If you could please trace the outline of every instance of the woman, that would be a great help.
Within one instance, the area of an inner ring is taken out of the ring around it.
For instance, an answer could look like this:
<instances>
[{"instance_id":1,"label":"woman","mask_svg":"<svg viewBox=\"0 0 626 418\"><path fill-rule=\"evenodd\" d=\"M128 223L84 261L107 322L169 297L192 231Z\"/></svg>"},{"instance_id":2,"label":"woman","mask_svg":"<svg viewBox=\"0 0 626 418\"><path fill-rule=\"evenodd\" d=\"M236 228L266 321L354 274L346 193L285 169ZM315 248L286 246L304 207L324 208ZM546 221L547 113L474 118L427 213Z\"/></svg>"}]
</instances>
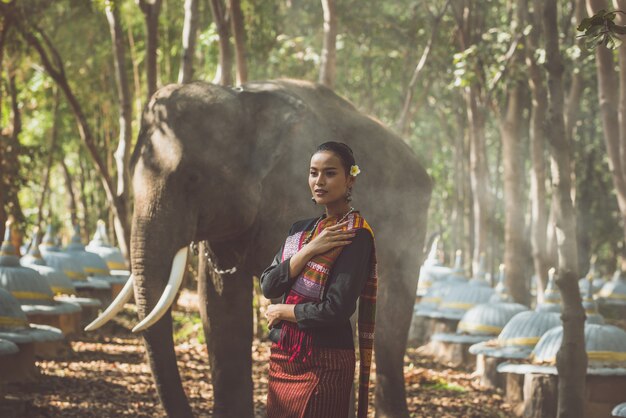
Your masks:
<instances>
[{"instance_id":1,"label":"woman","mask_svg":"<svg viewBox=\"0 0 626 418\"><path fill-rule=\"evenodd\" d=\"M282 298L283 303L270 305L266 313L273 342L271 350L267 408L268 418L344 418L348 416L352 384L354 380L355 358L352 327L349 319L354 314L359 297L359 340L360 366L358 418L367 417L369 376L372 353L377 278L373 232L360 213L350 206L352 187L359 172L351 149L345 144L331 141L320 145L311 158L309 180L313 203L325 206L325 213L318 218L302 220L293 224L285 242L271 264L261 275L261 288L266 298Z\"/></svg>"}]
</instances>

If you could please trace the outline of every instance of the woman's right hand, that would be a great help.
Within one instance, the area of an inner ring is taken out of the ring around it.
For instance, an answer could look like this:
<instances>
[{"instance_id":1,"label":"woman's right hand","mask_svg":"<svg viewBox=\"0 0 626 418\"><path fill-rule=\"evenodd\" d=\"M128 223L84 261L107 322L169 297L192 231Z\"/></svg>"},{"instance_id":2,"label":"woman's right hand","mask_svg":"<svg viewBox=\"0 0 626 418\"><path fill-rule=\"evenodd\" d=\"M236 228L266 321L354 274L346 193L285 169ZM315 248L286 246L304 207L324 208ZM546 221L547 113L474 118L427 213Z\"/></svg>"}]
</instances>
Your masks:
<instances>
[{"instance_id":1,"label":"woman's right hand","mask_svg":"<svg viewBox=\"0 0 626 418\"><path fill-rule=\"evenodd\" d=\"M344 231L341 229L349 223L345 221L326 228L318 235L305 245L312 256L322 254L336 247L346 245L351 243L351 239L356 235L356 230L350 230Z\"/></svg>"}]
</instances>

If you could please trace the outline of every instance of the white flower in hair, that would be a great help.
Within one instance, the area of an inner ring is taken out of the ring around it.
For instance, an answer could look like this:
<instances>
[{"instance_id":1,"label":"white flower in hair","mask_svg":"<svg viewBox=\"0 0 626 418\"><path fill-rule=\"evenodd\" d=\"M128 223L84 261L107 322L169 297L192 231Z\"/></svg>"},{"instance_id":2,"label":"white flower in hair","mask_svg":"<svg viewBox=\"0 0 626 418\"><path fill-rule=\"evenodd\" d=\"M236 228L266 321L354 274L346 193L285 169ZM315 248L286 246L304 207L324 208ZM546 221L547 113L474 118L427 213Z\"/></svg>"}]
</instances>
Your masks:
<instances>
[{"instance_id":1,"label":"white flower in hair","mask_svg":"<svg viewBox=\"0 0 626 418\"><path fill-rule=\"evenodd\" d=\"M361 172L358 166L359 165L352 165L350 169L350 175L352 176L356 176Z\"/></svg>"}]
</instances>

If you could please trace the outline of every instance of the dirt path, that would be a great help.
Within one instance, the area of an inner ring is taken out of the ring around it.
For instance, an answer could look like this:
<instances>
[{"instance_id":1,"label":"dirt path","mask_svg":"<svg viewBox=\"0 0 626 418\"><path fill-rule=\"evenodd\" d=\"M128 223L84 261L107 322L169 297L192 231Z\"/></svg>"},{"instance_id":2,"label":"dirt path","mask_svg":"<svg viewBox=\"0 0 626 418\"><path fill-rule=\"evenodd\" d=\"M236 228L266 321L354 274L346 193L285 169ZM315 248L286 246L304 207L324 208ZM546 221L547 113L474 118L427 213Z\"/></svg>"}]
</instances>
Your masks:
<instances>
[{"instance_id":1,"label":"dirt path","mask_svg":"<svg viewBox=\"0 0 626 418\"><path fill-rule=\"evenodd\" d=\"M26 418L54 417L73 418L145 417L156 418L165 418L159 403L148 366L144 360L144 350L141 340L129 332L123 321L108 326L101 332L82 335L72 343L73 352L53 361L42 361L38 363L41 374L36 381L9 386L7 393L13 398L26 405ZM448 369L426 358L418 356L415 350L409 350L405 359L405 375L408 393L407 399L412 417L446 418L450 417L479 418L507 418L513 416L501 397L493 392L478 390L468 371ZM197 417L211 417L212 393L207 351L204 345L192 338L187 342L180 343L176 346L178 362L187 394ZM269 349L268 343L256 341L253 348L254 398L257 417L264 417L264 406L267 389L267 376Z\"/></svg>"}]
</instances>

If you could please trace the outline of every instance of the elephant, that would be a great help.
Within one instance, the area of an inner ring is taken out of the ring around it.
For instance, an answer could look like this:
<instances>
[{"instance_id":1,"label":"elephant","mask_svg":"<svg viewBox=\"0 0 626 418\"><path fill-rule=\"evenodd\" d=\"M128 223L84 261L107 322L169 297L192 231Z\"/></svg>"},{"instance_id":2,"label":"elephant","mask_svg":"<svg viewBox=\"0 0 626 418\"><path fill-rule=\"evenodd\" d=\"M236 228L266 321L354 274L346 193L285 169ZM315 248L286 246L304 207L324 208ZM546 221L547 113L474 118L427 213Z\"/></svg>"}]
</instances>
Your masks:
<instances>
[{"instance_id":1,"label":"elephant","mask_svg":"<svg viewBox=\"0 0 626 418\"><path fill-rule=\"evenodd\" d=\"M409 146L382 123L358 111L355 106L323 85L299 80L283 79L251 82L232 88L199 81L163 86L151 98L143 111L141 126L131 160L134 206L131 229L131 277L121 294L96 322L106 322L134 294L141 323L133 330L142 332L148 359L162 405L169 417L193 417L176 364L172 332L171 305L181 281L188 246L193 242L200 242L198 287L200 311L208 348L212 383L214 390L214 417L254 417L251 347L253 338L252 309L253 281L269 264L295 220L321 215L323 209L312 203L307 181L310 158L317 145L328 140L343 141L352 148L361 171L355 187L352 204L364 215L374 230L379 274L375 347L376 371L375 402L378 417L408 417L403 374L403 362L420 266L423 261L427 214L432 188L431 179Z\"/></svg>"}]
</instances>

